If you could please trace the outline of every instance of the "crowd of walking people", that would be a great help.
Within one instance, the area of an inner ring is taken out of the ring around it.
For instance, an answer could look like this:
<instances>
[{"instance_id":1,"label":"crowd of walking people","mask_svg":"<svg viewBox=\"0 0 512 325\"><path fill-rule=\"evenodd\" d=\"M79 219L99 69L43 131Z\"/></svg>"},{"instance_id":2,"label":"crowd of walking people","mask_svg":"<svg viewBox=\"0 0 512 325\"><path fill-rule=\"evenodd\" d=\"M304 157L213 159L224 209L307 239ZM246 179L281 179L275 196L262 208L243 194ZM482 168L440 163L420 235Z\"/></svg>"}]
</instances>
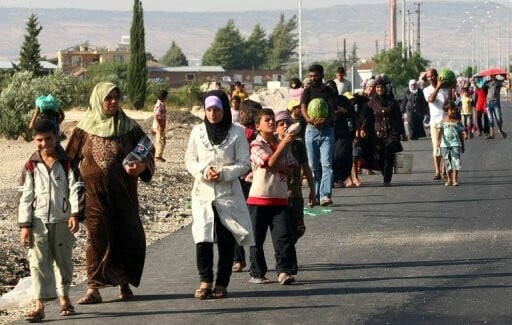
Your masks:
<instances>
[{"instance_id":1,"label":"crowd of walking people","mask_svg":"<svg viewBox=\"0 0 512 325\"><path fill-rule=\"evenodd\" d=\"M199 299L219 299L227 297L232 272L242 272L247 265L244 246L249 248L249 282L253 284L272 284L263 247L269 229L274 249L276 279L282 286L294 283L299 270L295 245L305 233L304 206L333 205L333 187L361 187L360 169L381 171L383 186L391 186L396 153L403 150L402 142L427 137L427 128L431 136L434 180L446 179L445 186L457 186L466 139L481 135L493 140L496 130L505 139L499 92L504 83L495 76L462 80L459 85L447 85L432 67L418 80L410 80L402 102L397 101L391 81L383 74L364 81L361 93L354 93L343 68L337 68L335 80L325 81L323 66L315 64L309 67L307 80L290 79L290 101L286 107L267 108L250 99L239 82L231 95L220 89L208 91L202 101L205 113L204 121L192 128L184 159L187 170L195 178L191 195L192 225L199 285L192 295ZM120 105L121 90L114 84L100 81L92 91L86 116L76 127L65 149L58 142L60 122L58 104L53 98L46 104L53 113L54 119L46 119L37 106L31 124L37 149L25 166L20 183L19 198L20 242L29 248L31 272L35 280L33 289L36 307L25 316L28 321L44 320L44 300L60 297L62 317L76 312L68 296L72 269L71 248L78 222L85 219L87 227L87 290L77 304L96 304L102 302L101 289L107 286L119 286L119 299L124 300L134 296L130 286L139 286L145 259L145 235L138 213L137 180L149 182L155 170L155 160L164 162L166 112L165 103L168 93L162 90L155 105L153 129L156 135L157 149L141 146L145 133L138 124L124 113ZM125 161L131 150L139 150L140 159ZM214 242L219 248L216 275L214 269ZM55 184L55 194L44 191L48 184ZM307 185L307 198L303 197L303 185Z\"/></svg>"}]
</instances>

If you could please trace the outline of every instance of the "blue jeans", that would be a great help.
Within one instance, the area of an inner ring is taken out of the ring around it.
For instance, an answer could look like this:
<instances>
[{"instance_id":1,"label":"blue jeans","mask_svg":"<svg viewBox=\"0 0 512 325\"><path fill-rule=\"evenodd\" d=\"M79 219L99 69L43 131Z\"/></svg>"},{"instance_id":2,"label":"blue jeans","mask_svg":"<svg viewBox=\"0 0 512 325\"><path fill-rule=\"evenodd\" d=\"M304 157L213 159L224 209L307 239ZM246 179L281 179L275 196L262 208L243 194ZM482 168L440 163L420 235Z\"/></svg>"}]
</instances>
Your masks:
<instances>
[{"instance_id":1,"label":"blue jeans","mask_svg":"<svg viewBox=\"0 0 512 325\"><path fill-rule=\"evenodd\" d=\"M489 126L491 127L495 127L495 121L500 129L501 129L502 123L502 116L500 104L498 101L494 100L487 102L487 113L489 121Z\"/></svg>"},{"instance_id":2,"label":"blue jeans","mask_svg":"<svg viewBox=\"0 0 512 325\"><path fill-rule=\"evenodd\" d=\"M327 197L331 198L332 194L333 176L332 162L333 162L335 136L334 135L334 127L327 127L320 129L308 124L306 128L305 137L305 141L309 164L312 170L315 183L315 192L317 200L326 196Z\"/></svg>"}]
</instances>

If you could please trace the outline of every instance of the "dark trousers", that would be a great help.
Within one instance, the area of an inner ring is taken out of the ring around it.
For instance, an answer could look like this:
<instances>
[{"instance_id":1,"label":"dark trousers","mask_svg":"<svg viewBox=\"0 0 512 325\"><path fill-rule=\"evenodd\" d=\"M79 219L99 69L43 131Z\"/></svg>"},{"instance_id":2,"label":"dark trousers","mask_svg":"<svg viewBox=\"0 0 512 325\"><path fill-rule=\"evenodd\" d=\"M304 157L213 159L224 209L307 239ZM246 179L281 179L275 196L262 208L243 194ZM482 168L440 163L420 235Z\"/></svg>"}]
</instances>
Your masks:
<instances>
[{"instance_id":1,"label":"dark trousers","mask_svg":"<svg viewBox=\"0 0 512 325\"><path fill-rule=\"evenodd\" d=\"M248 205L255 237L255 246L250 246L250 276L260 278L264 277L268 270L263 247L265 241L267 230L270 229L274 250L276 262L276 270L278 274L285 273L292 275L297 274L297 260L288 206L266 206Z\"/></svg>"},{"instance_id":2,"label":"dark trousers","mask_svg":"<svg viewBox=\"0 0 512 325\"><path fill-rule=\"evenodd\" d=\"M393 173L395 154L384 150L382 155L380 159L381 159L380 163L381 167L381 172L383 176L383 183L387 183L391 182Z\"/></svg>"},{"instance_id":3,"label":"dark trousers","mask_svg":"<svg viewBox=\"0 0 512 325\"><path fill-rule=\"evenodd\" d=\"M238 262L244 265L246 264L245 253L245 251L244 246L242 246L238 245L235 241L234 258L234 262Z\"/></svg>"},{"instance_id":4,"label":"dark trousers","mask_svg":"<svg viewBox=\"0 0 512 325\"><path fill-rule=\"evenodd\" d=\"M478 131L480 132L489 133L489 120L487 114L484 112L477 111L477 117L476 115Z\"/></svg>"},{"instance_id":5,"label":"dark trousers","mask_svg":"<svg viewBox=\"0 0 512 325\"><path fill-rule=\"evenodd\" d=\"M214 230L216 237L219 257L218 260L216 285L224 287L228 286L232 272L232 267L233 261L235 240L231 232L220 222L217 211L214 208L215 218ZM201 282L212 283L214 279L213 266L214 259L213 252L213 243L207 242L196 243L196 251L197 267Z\"/></svg>"}]
</instances>

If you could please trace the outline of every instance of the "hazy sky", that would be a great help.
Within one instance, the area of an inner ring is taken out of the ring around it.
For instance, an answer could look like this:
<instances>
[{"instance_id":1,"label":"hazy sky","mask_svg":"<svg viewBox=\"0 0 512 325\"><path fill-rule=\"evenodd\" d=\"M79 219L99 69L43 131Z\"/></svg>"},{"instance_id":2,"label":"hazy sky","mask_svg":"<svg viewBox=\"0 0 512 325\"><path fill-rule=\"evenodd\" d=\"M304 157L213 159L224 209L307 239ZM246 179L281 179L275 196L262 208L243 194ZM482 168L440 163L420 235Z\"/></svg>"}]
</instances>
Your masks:
<instances>
[{"instance_id":1,"label":"hazy sky","mask_svg":"<svg viewBox=\"0 0 512 325\"><path fill-rule=\"evenodd\" d=\"M240 0L216 0L212 1L196 0L183 1L171 0L142 0L144 11L175 11L179 12L188 11L243 11L256 10L295 9L298 5L298 0L258 0L254 1ZM49 8L76 8L91 9L131 11L133 4L133 0L0 0L0 7ZM303 9L327 7L343 4L381 3L388 0L302 0Z\"/></svg>"}]
</instances>

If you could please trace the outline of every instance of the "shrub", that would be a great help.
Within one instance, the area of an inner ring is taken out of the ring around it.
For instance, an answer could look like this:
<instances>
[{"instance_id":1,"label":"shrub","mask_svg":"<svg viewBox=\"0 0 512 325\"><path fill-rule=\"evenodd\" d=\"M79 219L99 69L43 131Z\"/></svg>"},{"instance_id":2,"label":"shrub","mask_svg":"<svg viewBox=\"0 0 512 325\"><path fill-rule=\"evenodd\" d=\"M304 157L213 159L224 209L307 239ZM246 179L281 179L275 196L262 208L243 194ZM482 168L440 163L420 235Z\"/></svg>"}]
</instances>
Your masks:
<instances>
[{"instance_id":1,"label":"shrub","mask_svg":"<svg viewBox=\"0 0 512 325\"><path fill-rule=\"evenodd\" d=\"M19 72L14 74L6 88L3 89L0 95L0 134L11 139L15 139L21 136L27 141L31 139L31 134L28 125L34 109L34 103L36 98L42 95L51 94L58 99L61 108L65 109L70 107L75 103L77 81L75 77L58 72L54 74L38 78L34 78L31 72Z\"/></svg>"}]
</instances>

